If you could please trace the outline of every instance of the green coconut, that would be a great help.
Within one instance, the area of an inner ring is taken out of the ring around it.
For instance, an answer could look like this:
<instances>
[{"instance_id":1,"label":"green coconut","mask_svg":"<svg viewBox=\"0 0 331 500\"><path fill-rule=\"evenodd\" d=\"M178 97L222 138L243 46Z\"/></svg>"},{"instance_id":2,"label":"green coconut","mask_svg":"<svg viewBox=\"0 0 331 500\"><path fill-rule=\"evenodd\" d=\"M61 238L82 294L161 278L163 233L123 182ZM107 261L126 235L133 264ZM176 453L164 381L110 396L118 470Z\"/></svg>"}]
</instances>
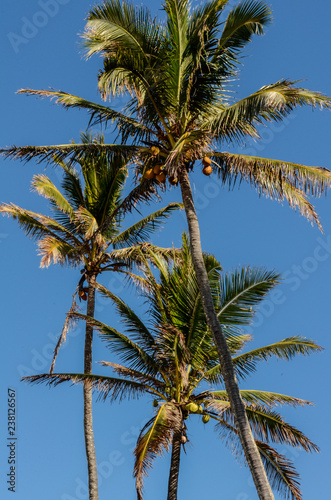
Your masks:
<instances>
[{"instance_id":1,"label":"green coconut","mask_svg":"<svg viewBox=\"0 0 331 500\"><path fill-rule=\"evenodd\" d=\"M199 405L195 404L197 403L191 402L189 403L185 406L185 408L186 410L192 413L197 413L199 409Z\"/></svg>"},{"instance_id":2,"label":"green coconut","mask_svg":"<svg viewBox=\"0 0 331 500\"><path fill-rule=\"evenodd\" d=\"M202 421L204 424L208 423L210 419L210 415L206 414L204 416L203 414Z\"/></svg>"}]
</instances>

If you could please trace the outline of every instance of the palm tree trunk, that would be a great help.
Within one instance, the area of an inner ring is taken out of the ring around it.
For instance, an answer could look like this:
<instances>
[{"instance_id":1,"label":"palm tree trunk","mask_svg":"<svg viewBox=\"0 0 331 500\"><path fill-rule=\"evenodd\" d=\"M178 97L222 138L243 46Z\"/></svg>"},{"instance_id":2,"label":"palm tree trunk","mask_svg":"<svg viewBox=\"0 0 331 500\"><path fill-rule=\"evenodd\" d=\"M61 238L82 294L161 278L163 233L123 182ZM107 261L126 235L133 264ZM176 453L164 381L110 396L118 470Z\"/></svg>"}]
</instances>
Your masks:
<instances>
[{"instance_id":1,"label":"palm tree trunk","mask_svg":"<svg viewBox=\"0 0 331 500\"><path fill-rule=\"evenodd\" d=\"M86 453L88 468L89 500L98 500L98 487L97 466L95 450L93 429L92 410L92 390L89 382L85 382L83 390L84 394L84 432ZM93 327L87 323L86 324L84 360L84 374L92 374L92 353ZM87 309L87 315L93 318L94 316L95 304L95 289L96 275L92 274L87 278L89 286L88 290Z\"/></svg>"},{"instance_id":2,"label":"palm tree trunk","mask_svg":"<svg viewBox=\"0 0 331 500\"><path fill-rule=\"evenodd\" d=\"M246 413L244 404L241 397L233 366L230 352L213 304L212 296L202 254L199 225L195 209L189 178L186 168L182 168L179 174L179 180L188 224L190 239L191 253L206 320L213 337L218 353L220 359L221 367L226 389L234 416L235 423L248 466L249 466L258 495L260 500L275 500L258 450L253 437Z\"/></svg>"},{"instance_id":3,"label":"palm tree trunk","mask_svg":"<svg viewBox=\"0 0 331 500\"><path fill-rule=\"evenodd\" d=\"M178 481L180 464L181 442L182 433L181 429L175 431L173 436L172 445L172 449L170 470L168 484L168 493L167 500L177 500Z\"/></svg>"}]
</instances>

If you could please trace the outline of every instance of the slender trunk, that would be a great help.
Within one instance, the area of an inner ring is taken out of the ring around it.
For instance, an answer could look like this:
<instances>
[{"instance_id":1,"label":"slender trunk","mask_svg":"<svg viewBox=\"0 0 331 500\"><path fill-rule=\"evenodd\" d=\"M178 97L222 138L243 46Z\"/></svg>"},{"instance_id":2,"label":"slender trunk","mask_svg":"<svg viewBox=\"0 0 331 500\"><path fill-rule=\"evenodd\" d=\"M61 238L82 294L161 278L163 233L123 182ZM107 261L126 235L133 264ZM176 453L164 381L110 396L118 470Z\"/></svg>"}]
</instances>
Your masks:
<instances>
[{"instance_id":1,"label":"slender trunk","mask_svg":"<svg viewBox=\"0 0 331 500\"><path fill-rule=\"evenodd\" d=\"M209 328L213 336L220 360L222 373L230 403L234 416L236 428L241 442L247 463L250 469L257 492L260 500L274 500L274 498L261 458L253 437L246 413L244 404L241 397L232 362L231 354L215 310L207 274L205 267L201 248L200 233L198 221L194 205L191 188L187 171L184 167L179 174L179 180L188 224L192 258L202 302L204 311Z\"/></svg>"},{"instance_id":2,"label":"slender trunk","mask_svg":"<svg viewBox=\"0 0 331 500\"><path fill-rule=\"evenodd\" d=\"M168 484L168 493L167 500L177 500L178 481L180 464L180 457L182 442L181 443L182 434L182 430L175 430L173 437L172 446L171 461L169 477Z\"/></svg>"},{"instance_id":3,"label":"slender trunk","mask_svg":"<svg viewBox=\"0 0 331 500\"><path fill-rule=\"evenodd\" d=\"M98 500L98 487L97 466L95 450L93 429L92 410L92 390L89 382L85 382L83 387L84 397L84 432L86 453L88 468L89 496L89 500ZM84 356L84 374L92 374L92 353L93 327L86 323L85 345ZM95 302L95 287L96 275L92 274L87 278L89 286L88 290L87 309L87 315L94 318Z\"/></svg>"}]
</instances>

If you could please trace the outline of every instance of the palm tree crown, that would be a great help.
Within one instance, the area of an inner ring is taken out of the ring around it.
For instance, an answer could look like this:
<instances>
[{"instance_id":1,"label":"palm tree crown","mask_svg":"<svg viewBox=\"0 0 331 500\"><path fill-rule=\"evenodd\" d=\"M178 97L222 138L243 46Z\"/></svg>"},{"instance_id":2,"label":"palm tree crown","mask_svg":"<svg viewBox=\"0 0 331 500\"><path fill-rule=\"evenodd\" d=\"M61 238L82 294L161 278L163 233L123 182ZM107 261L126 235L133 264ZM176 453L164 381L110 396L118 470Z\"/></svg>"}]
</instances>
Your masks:
<instances>
[{"instance_id":1,"label":"palm tree crown","mask_svg":"<svg viewBox=\"0 0 331 500\"><path fill-rule=\"evenodd\" d=\"M99 285L99 290L113 301L126 326L126 334L90 318L91 323L97 327L110 350L118 355L124 365L105 361L101 363L114 369L114 377L74 374L39 375L27 378L33 382L46 382L53 385L69 380L76 382L81 382L88 379L101 396L113 400L149 393L153 398L154 416L147 422L140 434L135 451L135 472L138 498L142 498L143 476L147 474L155 457L172 447L172 459L169 483L168 499L176 499L179 467L179 456L175 457L176 443L181 448L187 441L188 418L199 416L203 422L214 421L221 436L225 436L228 443L238 451L237 442L238 438L232 411L226 391L219 388L223 381L218 355L204 316L198 287L189 250L188 241L185 236L181 259L171 268L161 257L154 260L159 272L159 281L155 278L147 262L144 277L140 282L146 294L149 314L148 321L144 321L124 302L110 291ZM244 327L251 322L256 308L270 290L277 284L279 276L275 272L246 268L220 276L220 265L212 255L205 255L205 262L216 309L231 352L236 375L243 379L256 370L258 363L271 357L288 360L297 354L308 354L321 348L312 341L301 337L290 337L270 345L245 352L241 351L252 338L244 333ZM271 444L283 443L310 451L318 451L317 447L300 431L285 421L274 407L281 404L296 406L311 404L307 401L278 393L255 390L241 390L248 418L252 426L256 443L272 484L285 498L300 499L299 477L291 462L279 453Z\"/></svg>"},{"instance_id":2,"label":"palm tree crown","mask_svg":"<svg viewBox=\"0 0 331 500\"><path fill-rule=\"evenodd\" d=\"M81 172L75 169L72 164L56 160L63 170L62 193L45 174L35 175L32 182L32 189L49 200L53 217L46 216L23 209L13 204L1 204L0 212L16 219L27 235L38 240L39 250L41 257L41 267L48 267L51 263L65 265L84 266L87 272L95 271L99 273L104 270L118 269L120 264L127 263L129 257L133 258L133 252L130 246L146 241L153 230L158 226L175 210L179 208L179 204L174 203L149 215L125 230L121 230L124 214L129 211L137 200L130 201L129 207L127 198L123 197L124 186L127 176L127 167L122 157L112 158L103 150L97 156L94 151L85 151L77 161ZM103 138L92 139L87 135L83 135L83 143L103 144Z\"/></svg>"},{"instance_id":3,"label":"palm tree crown","mask_svg":"<svg viewBox=\"0 0 331 500\"><path fill-rule=\"evenodd\" d=\"M187 0L165 0L166 23L153 18L147 8L134 6L126 1L108 0L90 11L84 37L88 56L101 52L105 64L99 74L99 90L104 99L115 97L123 92L131 96L122 113L107 106L97 104L64 92L23 89L21 93L56 98L58 103L68 108L75 107L87 110L91 115L90 124L116 122L124 147L108 144L103 146L109 151L120 151L127 157L134 158L145 189L164 186L164 178L158 179L160 166L172 185L176 183L181 169L191 170L198 161L212 159L211 167L205 173L215 172L224 184L243 179L255 186L259 192L274 199L286 200L310 220L319 223L316 212L307 199L306 194L320 195L330 183L330 172L324 168L310 167L288 162L230 153L223 150L225 145L240 142L248 137L259 138L258 126L271 121L280 121L296 107L306 105L331 108L330 98L320 93L297 87L295 81L281 80L264 86L246 98L235 102L231 88L231 81L237 77L243 51L254 35L262 35L271 18L270 8L263 3L250 0L241 3L230 11L225 20L221 19L228 0L212 0L193 10ZM53 161L55 151L62 158L75 156L87 148L86 142L77 145L10 148L2 151L5 155L28 160L36 157ZM149 174L147 184L143 176L156 167L155 174ZM130 137L130 146L125 144Z\"/></svg>"}]
</instances>

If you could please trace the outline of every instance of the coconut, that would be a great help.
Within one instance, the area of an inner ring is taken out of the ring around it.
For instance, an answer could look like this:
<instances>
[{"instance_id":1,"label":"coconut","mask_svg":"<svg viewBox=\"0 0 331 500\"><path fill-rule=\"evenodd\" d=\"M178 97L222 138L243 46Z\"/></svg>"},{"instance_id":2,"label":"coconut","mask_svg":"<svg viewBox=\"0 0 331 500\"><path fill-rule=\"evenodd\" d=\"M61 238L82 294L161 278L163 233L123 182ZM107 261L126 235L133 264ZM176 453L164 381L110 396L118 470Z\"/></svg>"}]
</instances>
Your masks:
<instances>
[{"instance_id":1,"label":"coconut","mask_svg":"<svg viewBox=\"0 0 331 500\"><path fill-rule=\"evenodd\" d=\"M172 185L177 185L178 183L178 178L174 177L170 177L169 179L169 183Z\"/></svg>"},{"instance_id":2,"label":"coconut","mask_svg":"<svg viewBox=\"0 0 331 500\"><path fill-rule=\"evenodd\" d=\"M212 168L209 164L208 166L205 166L202 171L204 175L209 176L212 172Z\"/></svg>"},{"instance_id":3,"label":"coconut","mask_svg":"<svg viewBox=\"0 0 331 500\"><path fill-rule=\"evenodd\" d=\"M204 157L202 161L202 163L204 166L208 166L211 165L212 161L209 157Z\"/></svg>"},{"instance_id":4,"label":"coconut","mask_svg":"<svg viewBox=\"0 0 331 500\"><path fill-rule=\"evenodd\" d=\"M85 301L87 300L87 295L84 290L80 290L78 294L81 299Z\"/></svg>"},{"instance_id":5,"label":"coconut","mask_svg":"<svg viewBox=\"0 0 331 500\"><path fill-rule=\"evenodd\" d=\"M158 400L154 399L156 400L153 400L153 407L157 407L158 405Z\"/></svg>"},{"instance_id":6,"label":"coconut","mask_svg":"<svg viewBox=\"0 0 331 500\"><path fill-rule=\"evenodd\" d=\"M155 165L153 171L155 175L159 175L163 169L164 167L161 165Z\"/></svg>"},{"instance_id":7,"label":"coconut","mask_svg":"<svg viewBox=\"0 0 331 500\"><path fill-rule=\"evenodd\" d=\"M153 169L150 169L146 170L144 175L145 179L151 179L155 176L154 175Z\"/></svg>"},{"instance_id":8,"label":"coconut","mask_svg":"<svg viewBox=\"0 0 331 500\"><path fill-rule=\"evenodd\" d=\"M187 442L187 437L184 435L182 435L181 438L181 443L184 444Z\"/></svg>"},{"instance_id":9,"label":"coconut","mask_svg":"<svg viewBox=\"0 0 331 500\"><path fill-rule=\"evenodd\" d=\"M159 154L160 150L157 146L152 146L150 149L150 151L153 156L157 156Z\"/></svg>"},{"instance_id":10,"label":"coconut","mask_svg":"<svg viewBox=\"0 0 331 500\"><path fill-rule=\"evenodd\" d=\"M156 179L161 183L165 183L166 181L166 174L165 176L164 172L160 172L160 174L156 175Z\"/></svg>"},{"instance_id":11,"label":"coconut","mask_svg":"<svg viewBox=\"0 0 331 500\"><path fill-rule=\"evenodd\" d=\"M185 411L186 410L192 413L196 413L199 409L199 405L195 404L197 403L192 402L188 403L185 407Z\"/></svg>"},{"instance_id":12,"label":"coconut","mask_svg":"<svg viewBox=\"0 0 331 500\"><path fill-rule=\"evenodd\" d=\"M203 414L202 421L204 424L208 423L210 419L210 415L206 414L204 416Z\"/></svg>"}]
</instances>

